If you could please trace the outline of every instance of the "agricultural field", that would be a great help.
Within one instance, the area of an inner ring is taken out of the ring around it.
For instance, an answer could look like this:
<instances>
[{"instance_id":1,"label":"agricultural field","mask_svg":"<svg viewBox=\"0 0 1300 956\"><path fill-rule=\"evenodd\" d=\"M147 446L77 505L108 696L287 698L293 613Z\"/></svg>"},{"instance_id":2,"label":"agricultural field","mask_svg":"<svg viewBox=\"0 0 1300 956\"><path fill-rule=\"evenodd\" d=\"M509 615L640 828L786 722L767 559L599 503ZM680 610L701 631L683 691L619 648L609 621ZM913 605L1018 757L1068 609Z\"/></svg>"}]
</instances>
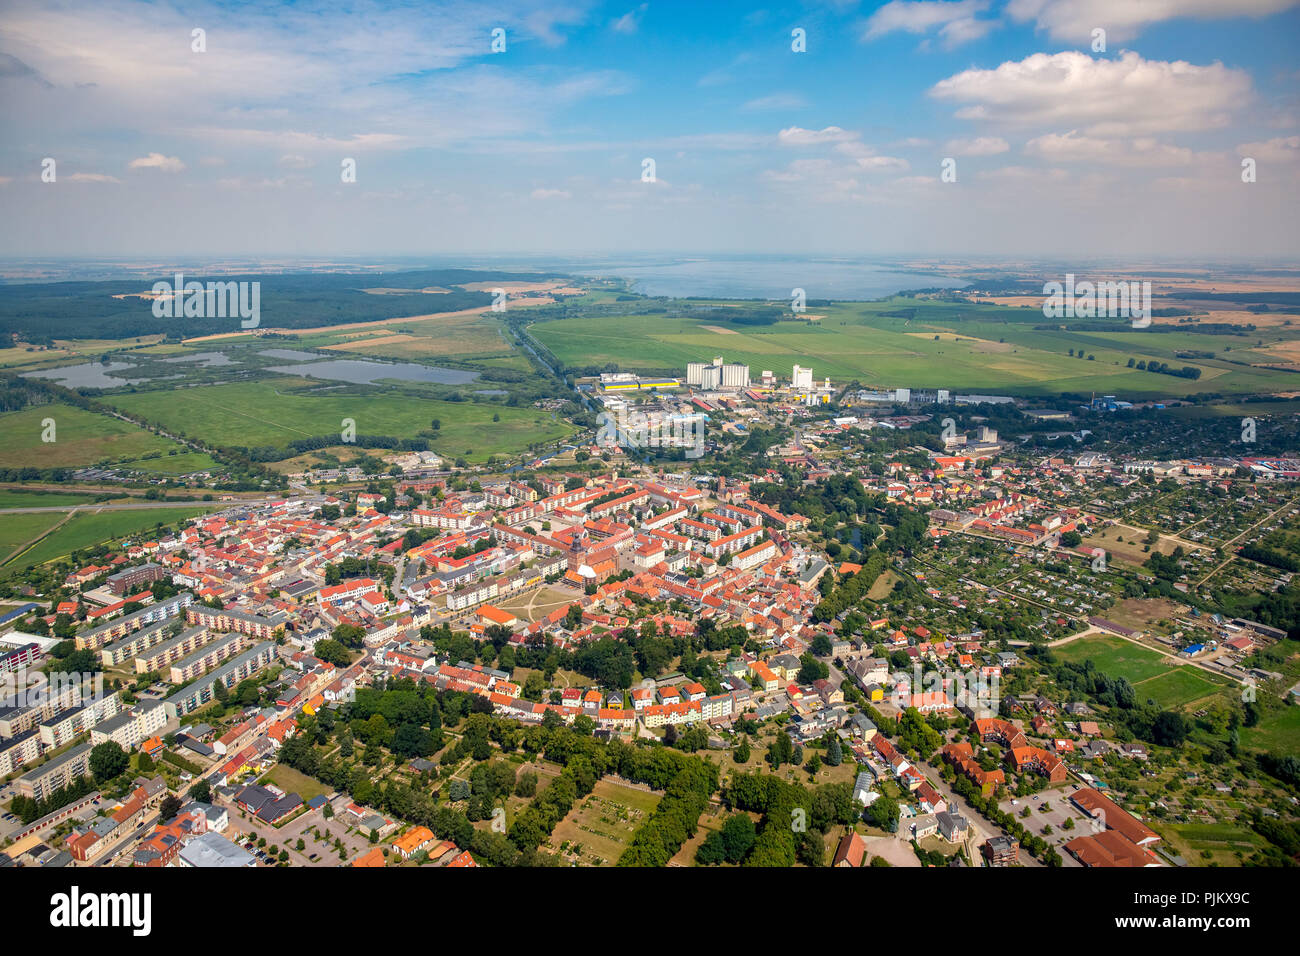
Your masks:
<instances>
[{"instance_id":1,"label":"agricultural field","mask_svg":"<svg viewBox=\"0 0 1300 956\"><path fill-rule=\"evenodd\" d=\"M68 405L51 404L0 414L0 468L36 467L41 468L77 467L109 462L133 461L151 454L167 455L170 450L183 449L175 443L128 422ZM55 424L54 442L42 441L44 419L53 419Z\"/></svg>"},{"instance_id":2,"label":"agricultural field","mask_svg":"<svg viewBox=\"0 0 1300 956\"><path fill-rule=\"evenodd\" d=\"M0 564L5 563L16 551L39 537L64 519L65 515L60 513L39 513L35 514L13 514L0 516Z\"/></svg>"},{"instance_id":3,"label":"agricultural field","mask_svg":"<svg viewBox=\"0 0 1300 956\"><path fill-rule=\"evenodd\" d=\"M726 304L710 303L690 316L661 314L579 317L533 323L528 330L566 365L579 367L614 363L628 369L682 373L687 362L724 354L726 360L750 364L752 376L765 368L787 377L792 363L812 367L816 378L829 376L835 382L998 391L1029 396L1096 392L1143 398L1211 391L1227 393L1276 390L1295 386L1286 372L1227 361L1223 350L1260 340L1191 332L1075 332L1035 329L1044 320L1037 310L936 303L896 298L880 302L836 304L816 309L821 319L783 321L768 325L728 324ZM1201 379L1193 380L1128 368L1129 359L1156 359L1174 366L1194 365L1202 369ZM1179 359L1179 351L1214 354L1216 358ZM1283 333L1261 333L1257 335L1277 341Z\"/></svg>"},{"instance_id":4,"label":"agricultural field","mask_svg":"<svg viewBox=\"0 0 1300 956\"><path fill-rule=\"evenodd\" d=\"M215 503L207 506L195 505L124 511L79 512L19 556L5 562L15 567L29 567L64 557L75 551L107 541L138 535L153 529L158 524L169 525L227 506ZM21 538L25 528L31 526L21 519L40 518L48 521L47 528L63 520L63 515L42 514L38 515L0 515L0 542L15 539L22 541L31 537ZM17 522L15 531L9 531L12 522Z\"/></svg>"},{"instance_id":5,"label":"agricultural field","mask_svg":"<svg viewBox=\"0 0 1300 956\"><path fill-rule=\"evenodd\" d=\"M0 509L66 507L92 502L97 497L89 494L65 494L50 492L0 489Z\"/></svg>"},{"instance_id":6,"label":"agricultural field","mask_svg":"<svg viewBox=\"0 0 1300 956\"><path fill-rule=\"evenodd\" d=\"M566 861L578 861L587 866L613 866L630 843L636 831L654 811L661 798L660 794L635 788L602 778L588 796L582 799L556 827L549 840L549 848L561 854Z\"/></svg>"},{"instance_id":7,"label":"agricultural field","mask_svg":"<svg viewBox=\"0 0 1300 956\"><path fill-rule=\"evenodd\" d=\"M299 346L359 354L373 357L417 361L430 358L450 358L467 361L508 355L513 351L499 331L499 320L488 310L479 314L459 314L420 316L398 320L375 327L338 333L315 334L300 341Z\"/></svg>"},{"instance_id":8,"label":"agricultural field","mask_svg":"<svg viewBox=\"0 0 1300 956\"><path fill-rule=\"evenodd\" d=\"M436 400L376 389L363 391L310 384L296 377L266 381L143 392L110 396L107 400L125 412L218 447L281 447L295 439L340 433L344 419L353 419L357 434L411 438L430 431L432 420L439 420L442 428L430 437L430 447L443 456L481 462L493 455L512 455L525 451L530 444L562 439L572 429L550 413L538 409Z\"/></svg>"}]
</instances>

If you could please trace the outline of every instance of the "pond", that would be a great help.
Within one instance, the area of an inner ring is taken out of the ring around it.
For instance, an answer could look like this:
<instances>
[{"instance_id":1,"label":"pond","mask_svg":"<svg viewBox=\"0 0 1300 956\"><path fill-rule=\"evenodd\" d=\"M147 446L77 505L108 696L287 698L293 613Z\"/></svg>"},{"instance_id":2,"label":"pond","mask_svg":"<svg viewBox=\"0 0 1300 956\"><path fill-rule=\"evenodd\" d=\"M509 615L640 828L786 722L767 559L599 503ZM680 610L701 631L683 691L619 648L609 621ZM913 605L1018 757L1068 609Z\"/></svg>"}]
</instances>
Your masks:
<instances>
[{"instance_id":1,"label":"pond","mask_svg":"<svg viewBox=\"0 0 1300 956\"><path fill-rule=\"evenodd\" d=\"M420 365L409 363L385 363L362 360L340 359L282 366L272 366L267 370L287 374L359 384L372 384L380 380L395 380L450 385L459 385L471 382L480 377L477 372Z\"/></svg>"}]
</instances>

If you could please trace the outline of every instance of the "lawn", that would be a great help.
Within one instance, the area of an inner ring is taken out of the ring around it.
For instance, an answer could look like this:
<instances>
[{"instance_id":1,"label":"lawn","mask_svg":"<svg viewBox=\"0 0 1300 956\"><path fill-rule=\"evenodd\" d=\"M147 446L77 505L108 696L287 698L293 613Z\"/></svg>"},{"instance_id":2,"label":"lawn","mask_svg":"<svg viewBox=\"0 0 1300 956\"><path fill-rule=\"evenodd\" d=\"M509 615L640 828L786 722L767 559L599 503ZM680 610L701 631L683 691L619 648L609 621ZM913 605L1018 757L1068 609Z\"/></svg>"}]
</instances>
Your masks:
<instances>
[{"instance_id":1,"label":"lawn","mask_svg":"<svg viewBox=\"0 0 1300 956\"><path fill-rule=\"evenodd\" d=\"M566 608L577 600L572 591L563 591L557 588L542 586L541 588L517 595L505 601L496 602L496 606L530 622L536 621L561 608ZM533 610L529 611L530 603Z\"/></svg>"},{"instance_id":2,"label":"lawn","mask_svg":"<svg viewBox=\"0 0 1300 956\"><path fill-rule=\"evenodd\" d=\"M329 787L285 764L277 764L258 782L262 784L271 783L287 793L297 793L305 803L319 795L328 795L333 792Z\"/></svg>"},{"instance_id":3,"label":"lawn","mask_svg":"<svg viewBox=\"0 0 1300 956\"><path fill-rule=\"evenodd\" d=\"M68 405L54 404L24 409L0 415L0 468L34 467L41 468L74 467L136 459L154 452L165 454L179 445L130 423ZM43 442L45 419L54 419L54 442Z\"/></svg>"},{"instance_id":4,"label":"lawn","mask_svg":"<svg viewBox=\"0 0 1300 956\"><path fill-rule=\"evenodd\" d=\"M276 380L135 393L109 397L110 402L127 412L218 447L283 447L293 439L340 434L345 419L354 422L356 434L411 438L430 430L433 419L442 425L430 439L431 448L446 457L484 461L491 455L512 455L525 451L529 444L561 439L573 430L546 410L464 402L440 401L379 388L365 390L315 387L304 388L305 380L293 377Z\"/></svg>"}]
</instances>

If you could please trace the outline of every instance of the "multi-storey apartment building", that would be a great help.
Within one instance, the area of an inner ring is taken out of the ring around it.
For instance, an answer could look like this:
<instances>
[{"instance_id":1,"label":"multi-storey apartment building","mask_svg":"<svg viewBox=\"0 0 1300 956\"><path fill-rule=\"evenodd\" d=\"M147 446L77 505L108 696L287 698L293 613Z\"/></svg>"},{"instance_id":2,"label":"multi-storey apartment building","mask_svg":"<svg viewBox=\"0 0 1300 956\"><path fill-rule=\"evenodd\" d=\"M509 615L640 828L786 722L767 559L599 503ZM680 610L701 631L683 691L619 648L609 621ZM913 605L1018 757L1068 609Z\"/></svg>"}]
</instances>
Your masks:
<instances>
[{"instance_id":1,"label":"multi-storey apartment building","mask_svg":"<svg viewBox=\"0 0 1300 956\"><path fill-rule=\"evenodd\" d=\"M270 641L265 641L245 651L220 667L177 691L164 701L169 720L184 716L214 700L214 687L219 683L228 688L232 687L271 663L276 654L276 645Z\"/></svg>"},{"instance_id":2,"label":"multi-storey apartment building","mask_svg":"<svg viewBox=\"0 0 1300 956\"><path fill-rule=\"evenodd\" d=\"M170 668L169 678L172 683L178 685L196 679L204 673L214 668L248 646L250 640L244 633L232 632L201 646L187 656L173 663Z\"/></svg>"},{"instance_id":3,"label":"multi-storey apartment building","mask_svg":"<svg viewBox=\"0 0 1300 956\"><path fill-rule=\"evenodd\" d=\"M204 606L191 606L187 612L187 620L189 624L203 626L215 631L227 632L234 631L250 635L262 640L274 639L277 630L284 628L288 617L278 613L273 619L229 609L217 610Z\"/></svg>"},{"instance_id":4,"label":"multi-storey apartment building","mask_svg":"<svg viewBox=\"0 0 1300 956\"><path fill-rule=\"evenodd\" d=\"M157 735L167 724L167 714L163 701L146 701L99 724L91 729L91 743L96 745L111 741L116 743L129 752L151 737Z\"/></svg>"},{"instance_id":5,"label":"multi-storey apartment building","mask_svg":"<svg viewBox=\"0 0 1300 956\"><path fill-rule=\"evenodd\" d=\"M64 788L76 780L89 773L89 758L94 745L90 743L85 743L69 750L55 758L19 777L16 782L18 791L21 795L41 801L57 790Z\"/></svg>"},{"instance_id":6,"label":"multi-storey apartment building","mask_svg":"<svg viewBox=\"0 0 1300 956\"><path fill-rule=\"evenodd\" d=\"M59 748L69 743L80 734L85 733L101 722L118 714L121 710L121 700L116 690L98 699L86 701L79 706L57 713L39 725L39 732L43 745L49 748Z\"/></svg>"},{"instance_id":7,"label":"multi-storey apartment building","mask_svg":"<svg viewBox=\"0 0 1300 956\"><path fill-rule=\"evenodd\" d=\"M210 639L210 631L205 627L192 627L184 630L179 634L166 641L135 655L135 669L138 674L161 672L175 662L195 651Z\"/></svg>"},{"instance_id":8,"label":"multi-storey apartment building","mask_svg":"<svg viewBox=\"0 0 1300 956\"><path fill-rule=\"evenodd\" d=\"M97 650L118 639L156 622L163 621L178 614L183 609L193 604L194 596L189 592L182 593L116 619L82 634L77 634L76 643L77 649L86 649Z\"/></svg>"}]
</instances>

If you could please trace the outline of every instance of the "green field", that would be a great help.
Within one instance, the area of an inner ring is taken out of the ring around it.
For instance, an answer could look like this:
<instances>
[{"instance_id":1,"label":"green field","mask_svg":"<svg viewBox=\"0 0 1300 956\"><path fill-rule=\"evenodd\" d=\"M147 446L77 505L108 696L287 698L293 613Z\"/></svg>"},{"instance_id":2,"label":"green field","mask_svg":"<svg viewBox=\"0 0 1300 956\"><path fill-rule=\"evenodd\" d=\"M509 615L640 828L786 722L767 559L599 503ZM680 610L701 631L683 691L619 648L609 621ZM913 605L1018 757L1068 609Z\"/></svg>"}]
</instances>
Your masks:
<instances>
[{"instance_id":1,"label":"green field","mask_svg":"<svg viewBox=\"0 0 1300 956\"><path fill-rule=\"evenodd\" d=\"M136 459L154 452L165 453L180 446L130 423L68 405L53 404L25 409L0 415L0 467L14 468L27 467L43 468L74 467ZM54 418L56 441L42 442L43 419Z\"/></svg>"},{"instance_id":2,"label":"green field","mask_svg":"<svg viewBox=\"0 0 1300 956\"><path fill-rule=\"evenodd\" d=\"M48 492L9 490L0 489L0 509L17 508L70 507L79 504L87 503L95 500L95 496L87 494L67 494Z\"/></svg>"},{"instance_id":3,"label":"green field","mask_svg":"<svg viewBox=\"0 0 1300 956\"><path fill-rule=\"evenodd\" d=\"M1300 755L1300 706L1292 704L1280 709L1267 711L1258 724L1254 727L1243 727L1240 732L1243 744L1252 749L1289 754Z\"/></svg>"},{"instance_id":4,"label":"green field","mask_svg":"<svg viewBox=\"0 0 1300 956\"><path fill-rule=\"evenodd\" d=\"M128 511L109 511L97 513L78 513L56 530L9 563L16 567L28 567L64 557L77 550L106 541L142 534L152 529L158 524L169 525L226 506L215 504L204 506L171 507ZM0 516L0 541L16 537L21 541L22 531L9 532L10 522L18 522L19 529L23 527L21 519L38 518L46 520L46 527L52 526L64 516L54 514Z\"/></svg>"},{"instance_id":5,"label":"green field","mask_svg":"<svg viewBox=\"0 0 1300 956\"><path fill-rule=\"evenodd\" d=\"M1125 677L1134 687L1140 702L1152 698L1163 708L1178 708L1212 695L1226 686L1196 666L1175 664L1159 653L1113 635L1091 635L1053 649L1054 655L1063 660L1073 662L1092 660L1098 671L1111 677Z\"/></svg>"},{"instance_id":6,"label":"green field","mask_svg":"<svg viewBox=\"0 0 1300 956\"><path fill-rule=\"evenodd\" d=\"M1185 349L1221 355L1226 344L1241 349L1241 338L1198 333L1074 332L1033 328L1044 320L1032 310L895 299L877 303L845 303L808 309L822 318L755 326L727 322L725 306L706 317L682 317L663 314L572 318L534 323L529 328L533 336L569 367L617 364L626 369L683 373L686 363L723 355L727 360L750 364L752 377L765 368L788 378L792 363L811 367L816 378L830 377L835 385L854 380L863 384L986 390L1026 395L1097 392L1145 398L1206 392L1252 392L1294 387L1296 377L1280 371L1234 364L1221 359L1182 360L1175 353ZM1203 370L1198 381L1127 368L1128 359L1157 358L1173 366L1196 365ZM1070 356L1069 349L1086 353L1082 359ZM1260 334L1275 341L1278 333Z\"/></svg>"},{"instance_id":7,"label":"green field","mask_svg":"<svg viewBox=\"0 0 1300 956\"><path fill-rule=\"evenodd\" d=\"M546 411L530 408L511 408L497 405L434 400L386 390L353 391L309 385L302 379L289 377L277 380L111 395L107 400L126 412L218 447L283 447L292 439L339 434L346 418L355 421L356 434L410 438L429 430L433 419L441 420L441 430L430 441L431 448L446 457L485 461L489 455L511 455L525 450L530 443L563 439L572 429Z\"/></svg>"},{"instance_id":8,"label":"green field","mask_svg":"<svg viewBox=\"0 0 1300 956\"><path fill-rule=\"evenodd\" d=\"M1091 635L1052 649L1055 656L1063 660L1072 662L1093 661L1098 671L1115 678L1124 677L1135 685L1143 681L1166 673L1171 666L1161 654L1113 635Z\"/></svg>"},{"instance_id":9,"label":"green field","mask_svg":"<svg viewBox=\"0 0 1300 956\"><path fill-rule=\"evenodd\" d=\"M64 515L60 513L40 513L36 514L14 514L0 516L0 564L4 563L16 549L28 543L63 519Z\"/></svg>"},{"instance_id":10,"label":"green field","mask_svg":"<svg viewBox=\"0 0 1300 956\"><path fill-rule=\"evenodd\" d=\"M1139 700L1154 699L1161 708L1171 709L1178 708L1211 695L1222 689L1223 685L1215 681L1205 672L1192 666L1182 666L1135 684Z\"/></svg>"},{"instance_id":11,"label":"green field","mask_svg":"<svg viewBox=\"0 0 1300 956\"><path fill-rule=\"evenodd\" d=\"M219 471L221 466L206 454L198 452L185 452L176 454L135 460L121 463L121 467L140 470L166 476L181 475L204 471Z\"/></svg>"},{"instance_id":12,"label":"green field","mask_svg":"<svg viewBox=\"0 0 1300 956\"><path fill-rule=\"evenodd\" d=\"M1247 856L1265 845L1264 839L1251 830L1228 823L1198 824L1170 823L1160 828L1170 847L1193 866L1203 866L1213 863L1230 866L1239 865L1236 854L1239 850Z\"/></svg>"}]
</instances>

